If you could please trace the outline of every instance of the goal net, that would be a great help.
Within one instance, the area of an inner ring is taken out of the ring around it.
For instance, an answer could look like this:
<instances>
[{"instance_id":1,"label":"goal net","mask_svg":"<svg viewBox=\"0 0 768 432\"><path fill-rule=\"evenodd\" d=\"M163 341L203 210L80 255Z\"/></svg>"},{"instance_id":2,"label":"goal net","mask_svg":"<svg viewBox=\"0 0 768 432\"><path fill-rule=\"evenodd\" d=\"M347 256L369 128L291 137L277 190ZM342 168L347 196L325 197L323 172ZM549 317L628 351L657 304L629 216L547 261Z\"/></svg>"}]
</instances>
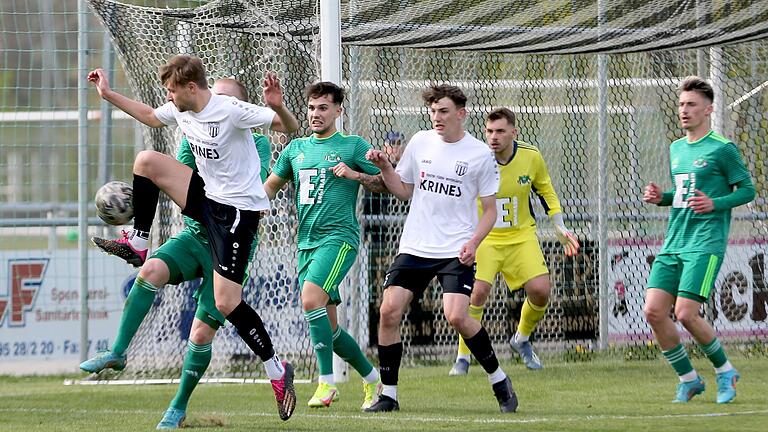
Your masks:
<instances>
[{"instance_id":1,"label":"goal net","mask_svg":"<svg viewBox=\"0 0 768 432\"><path fill-rule=\"evenodd\" d=\"M642 187L651 180L670 189L668 144L682 135L676 116L676 86L683 76L698 74L709 79L717 91L712 127L738 144L757 187L758 200L733 212L731 243L710 299L702 311L724 341L746 352L765 352L766 317L765 254L768 233L766 164L768 155L766 112L768 77L768 44L763 39L767 25L755 6L697 6L695 2L618 2L603 10L597 1L553 2L342 2L343 82L349 93L345 108L345 130L366 137L376 148L399 140L403 146L416 131L431 127L419 94L430 84L447 82L460 86L469 97L466 130L482 140L485 113L503 105L517 112L520 139L540 148L563 206L566 223L578 236L583 248L577 257L565 258L540 205L531 199L553 287L548 313L534 334L537 347L547 358L588 359L599 349L632 358L651 358L658 355L642 313L644 287L651 263L662 242L667 219L666 209L642 204ZM290 109L303 121L303 87L317 77L318 33L317 2L222 0L191 9L159 9L130 6L106 0L88 0L112 38L136 95L151 105L163 103L163 90L155 75L158 67L170 56L183 52L201 56L211 76L236 76L256 96L265 70L274 70L281 77ZM314 361L296 287L295 214L289 189L274 202L271 215L262 222L261 239L244 297L264 318L278 351L298 364L305 377L314 375ZM359 257L344 286L346 322L361 343L374 349L384 273L395 255L408 204L385 195L366 193L359 206L363 234ZM188 324L193 306L188 286L166 288L130 348L131 363L121 377L175 377L185 352L182 327ZM407 362L447 360L455 354L456 336L442 315L441 290L435 284L412 303L402 328ZM522 290L510 294L502 281L496 281L483 320L497 350L504 358L510 354L507 342L516 327L523 298ZM209 376L260 377L261 371L229 325L217 335ZM148 131L147 146L171 153L176 140L170 131ZM166 203L158 227L162 239L180 228L179 215ZM284 146L286 137L273 136L273 160Z\"/></svg>"}]
</instances>

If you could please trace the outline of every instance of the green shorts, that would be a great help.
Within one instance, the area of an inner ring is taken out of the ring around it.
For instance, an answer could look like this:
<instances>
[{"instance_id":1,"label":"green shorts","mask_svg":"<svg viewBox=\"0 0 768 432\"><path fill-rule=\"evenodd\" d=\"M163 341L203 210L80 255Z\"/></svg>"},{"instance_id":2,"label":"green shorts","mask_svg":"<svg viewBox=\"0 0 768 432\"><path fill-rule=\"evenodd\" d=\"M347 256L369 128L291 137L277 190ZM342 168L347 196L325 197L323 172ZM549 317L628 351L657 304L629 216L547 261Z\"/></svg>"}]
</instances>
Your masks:
<instances>
[{"instance_id":1,"label":"green shorts","mask_svg":"<svg viewBox=\"0 0 768 432\"><path fill-rule=\"evenodd\" d=\"M309 281L323 288L330 296L329 304L339 304L341 299L338 287L354 263L356 258L357 250L348 243L341 241L331 241L313 249L298 250L299 288L303 288L304 282Z\"/></svg>"},{"instance_id":2,"label":"green shorts","mask_svg":"<svg viewBox=\"0 0 768 432\"><path fill-rule=\"evenodd\" d=\"M169 284L177 285L183 282L203 278L193 295L198 305L195 316L215 330L224 325L225 317L216 307L213 285L213 265L209 245L201 241L197 236L185 229L164 243L151 257L160 259L168 266L170 273Z\"/></svg>"},{"instance_id":3,"label":"green shorts","mask_svg":"<svg viewBox=\"0 0 768 432\"><path fill-rule=\"evenodd\" d=\"M656 288L661 289L676 297L682 297L701 302L706 302L714 285L717 275L722 264L722 257L707 253L689 252L691 253L667 254L660 254L655 258L647 284L648 288Z\"/></svg>"}]
</instances>

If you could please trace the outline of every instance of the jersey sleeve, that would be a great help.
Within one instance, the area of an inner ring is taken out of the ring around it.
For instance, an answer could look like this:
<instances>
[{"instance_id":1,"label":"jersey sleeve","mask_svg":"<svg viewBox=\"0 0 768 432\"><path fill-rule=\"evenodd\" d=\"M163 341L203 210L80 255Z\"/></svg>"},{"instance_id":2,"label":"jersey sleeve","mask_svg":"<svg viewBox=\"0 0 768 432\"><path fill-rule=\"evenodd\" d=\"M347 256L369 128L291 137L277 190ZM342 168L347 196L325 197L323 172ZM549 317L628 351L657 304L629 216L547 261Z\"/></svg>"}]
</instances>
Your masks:
<instances>
[{"instance_id":1,"label":"jersey sleeve","mask_svg":"<svg viewBox=\"0 0 768 432\"><path fill-rule=\"evenodd\" d=\"M483 154L481 169L478 179L479 183L478 192L478 197L484 197L494 195L498 192L499 184L499 175L495 157L492 152L488 148L487 155Z\"/></svg>"},{"instance_id":2,"label":"jersey sleeve","mask_svg":"<svg viewBox=\"0 0 768 432\"><path fill-rule=\"evenodd\" d=\"M168 126L172 126L177 125L175 114L178 110L172 102L167 102L167 103L155 109L154 112L155 117L159 120L164 124Z\"/></svg>"},{"instance_id":3,"label":"jersey sleeve","mask_svg":"<svg viewBox=\"0 0 768 432\"><path fill-rule=\"evenodd\" d=\"M729 185L734 185L745 179L750 177L750 173L745 165L738 149L735 144L729 142L721 148L720 155L718 162L723 173L726 178Z\"/></svg>"},{"instance_id":4,"label":"jersey sleeve","mask_svg":"<svg viewBox=\"0 0 768 432\"><path fill-rule=\"evenodd\" d=\"M261 166L260 175L262 182L265 182L270 173L271 153L271 146L267 137L260 134L253 134L253 138L256 146Z\"/></svg>"},{"instance_id":5,"label":"jersey sleeve","mask_svg":"<svg viewBox=\"0 0 768 432\"><path fill-rule=\"evenodd\" d=\"M553 187L551 179L545 161L539 152L536 152L536 157L535 161L536 165L535 174L532 186L532 190L538 197L548 216L562 212L558 197Z\"/></svg>"},{"instance_id":6,"label":"jersey sleeve","mask_svg":"<svg viewBox=\"0 0 768 432\"><path fill-rule=\"evenodd\" d=\"M197 171L194 154L192 152L188 140L185 135L180 142L177 154L177 160L193 169L195 171Z\"/></svg>"},{"instance_id":7,"label":"jersey sleeve","mask_svg":"<svg viewBox=\"0 0 768 432\"><path fill-rule=\"evenodd\" d=\"M244 129L249 128L258 128L266 131L270 129L274 118L276 114L274 111L268 108L252 104L238 100L236 104L231 104L232 108L235 112L234 119L235 119L234 124L236 127Z\"/></svg>"},{"instance_id":8,"label":"jersey sleeve","mask_svg":"<svg viewBox=\"0 0 768 432\"><path fill-rule=\"evenodd\" d=\"M293 169L291 165L291 160L292 144L289 144L280 154L276 162L272 167L272 173L284 179L291 180L293 179Z\"/></svg>"},{"instance_id":9,"label":"jersey sleeve","mask_svg":"<svg viewBox=\"0 0 768 432\"><path fill-rule=\"evenodd\" d=\"M366 159L366 153L373 147L367 141L361 138L356 143L354 155L354 164L357 165L352 168L370 175L375 175L380 173L380 170L373 163Z\"/></svg>"},{"instance_id":10,"label":"jersey sleeve","mask_svg":"<svg viewBox=\"0 0 768 432\"><path fill-rule=\"evenodd\" d=\"M415 134L406 146L401 158L398 163L395 169L403 183L411 184L415 184L416 180L414 171L416 168L414 149L417 145L412 145L419 134Z\"/></svg>"}]
</instances>

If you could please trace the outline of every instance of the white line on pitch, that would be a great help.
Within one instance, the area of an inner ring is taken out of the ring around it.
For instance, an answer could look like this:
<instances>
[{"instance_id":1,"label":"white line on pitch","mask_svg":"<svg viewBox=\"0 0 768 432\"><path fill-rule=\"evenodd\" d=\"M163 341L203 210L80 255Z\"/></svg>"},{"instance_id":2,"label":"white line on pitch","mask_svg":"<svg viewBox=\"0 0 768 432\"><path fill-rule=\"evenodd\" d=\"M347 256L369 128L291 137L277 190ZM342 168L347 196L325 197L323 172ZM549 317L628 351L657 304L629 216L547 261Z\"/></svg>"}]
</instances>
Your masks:
<instances>
[{"instance_id":1,"label":"white line on pitch","mask_svg":"<svg viewBox=\"0 0 768 432\"><path fill-rule=\"evenodd\" d=\"M449 417L430 417L394 415L390 414L385 418L389 421L401 421L431 423L464 423L507 424L544 423L582 421L621 420L641 419L650 420L684 418L723 417L762 414L768 414L768 410L754 410L731 412L652 415L599 415L541 418L518 419L512 418L490 418L480 419ZM160 414L159 410L124 410L106 409L102 410L39 408L0 408L0 412L44 413L114 414ZM297 417L306 417L319 419L356 420L370 420L379 421L383 418L377 414L365 415L346 415L331 413L325 414L301 414ZM197 411L196 415L210 415L224 417L277 417L274 413Z\"/></svg>"}]
</instances>

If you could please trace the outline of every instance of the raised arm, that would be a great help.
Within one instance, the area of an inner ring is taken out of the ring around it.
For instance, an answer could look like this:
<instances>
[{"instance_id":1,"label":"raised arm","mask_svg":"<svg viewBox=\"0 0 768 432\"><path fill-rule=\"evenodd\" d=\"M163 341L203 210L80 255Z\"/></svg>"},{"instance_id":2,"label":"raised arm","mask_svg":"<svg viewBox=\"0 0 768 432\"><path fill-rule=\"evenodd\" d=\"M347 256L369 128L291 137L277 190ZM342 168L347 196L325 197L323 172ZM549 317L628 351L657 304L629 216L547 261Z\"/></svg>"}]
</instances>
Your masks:
<instances>
[{"instance_id":1,"label":"raised arm","mask_svg":"<svg viewBox=\"0 0 768 432\"><path fill-rule=\"evenodd\" d=\"M283 102L283 92L276 74L269 72L265 77L263 85L263 98L266 105L277 113L272 122L271 129L278 132L291 133L297 131L299 127L298 119L286 108Z\"/></svg>"},{"instance_id":2,"label":"raised arm","mask_svg":"<svg viewBox=\"0 0 768 432\"><path fill-rule=\"evenodd\" d=\"M99 94L102 98L142 123L148 126L157 128L166 126L155 116L153 108L141 102L129 98L111 89L106 75L102 69L98 68L90 72L87 77L88 81L93 82Z\"/></svg>"},{"instance_id":3,"label":"raised arm","mask_svg":"<svg viewBox=\"0 0 768 432\"><path fill-rule=\"evenodd\" d=\"M404 201L408 200L412 197L414 185L409 183L404 183L390 162L386 154L380 150L371 149L367 153L365 157L380 169L383 182L388 191L399 199Z\"/></svg>"}]
</instances>

